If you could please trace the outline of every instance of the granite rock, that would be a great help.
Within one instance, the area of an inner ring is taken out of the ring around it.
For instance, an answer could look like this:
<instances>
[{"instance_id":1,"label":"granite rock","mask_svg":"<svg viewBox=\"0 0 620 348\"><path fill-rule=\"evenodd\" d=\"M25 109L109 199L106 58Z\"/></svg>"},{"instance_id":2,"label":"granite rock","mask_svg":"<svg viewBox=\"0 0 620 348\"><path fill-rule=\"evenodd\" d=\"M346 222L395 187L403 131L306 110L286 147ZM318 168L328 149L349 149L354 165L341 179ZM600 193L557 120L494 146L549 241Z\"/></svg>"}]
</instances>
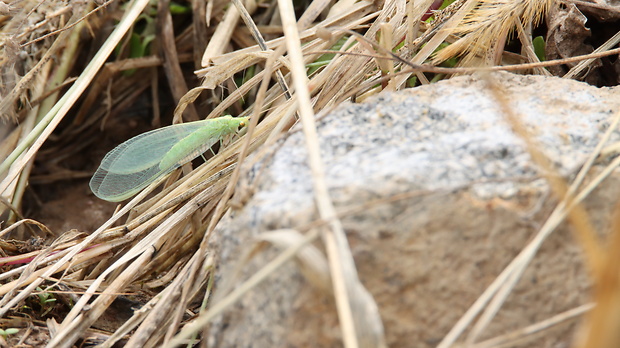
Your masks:
<instances>
[{"instance_id":1,"label":"granite rock","mask_svg":"<svg viewBox=\"0 0 620 348\"><path fill-rule=\"evenodd\" d=\"M378 303L389 347L434 347L475 300L532 238L557 202L525 148L522 140L514 134L481 78L465 76L394 93L385 93L361 103L342 105L318 122L321 151L330 193L339 212L363 206L364 210L341 217L362 281ZM567 179L572 178L598 143L620 105L617 88L595 88L573 80L498 73L491 76L504 88L511 105L558 172ZM209 344L215 347L273 347L277 346L336 347L341 345L334 303L330 296L309 285L294 262L288 264L210 325ZM246 184L256 188L252 196L242 208L230 212L218 227L215 242L219 256L218 283L231 276L240 256L254 246L257 235L271 230L300 227L317 219L303 133L298 131L276 144L273 154L245 171ZM500 311L479 339L479 341L515 330L588 302L591 283L583 263L580 247L565 224L548 237ZM620 191L619 178L616 172L587 199L586 206L598 229L604 232ZM520 346L555 347L570 343L576 324L571 322L553 328ZM244 278L253 273L279 252L274 246L255 256L244 268ZM611 141L618 141L620 133L614 132Z\"/></svg>"}]
</instances>

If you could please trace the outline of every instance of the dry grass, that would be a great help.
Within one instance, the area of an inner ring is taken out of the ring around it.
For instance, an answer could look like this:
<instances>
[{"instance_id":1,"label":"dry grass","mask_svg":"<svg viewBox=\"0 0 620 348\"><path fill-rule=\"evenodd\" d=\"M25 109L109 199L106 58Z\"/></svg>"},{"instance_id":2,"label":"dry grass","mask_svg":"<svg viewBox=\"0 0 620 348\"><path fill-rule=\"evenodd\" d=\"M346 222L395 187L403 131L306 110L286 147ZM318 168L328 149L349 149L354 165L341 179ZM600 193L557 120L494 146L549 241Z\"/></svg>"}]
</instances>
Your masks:
<instances>
[{"instance_id":1,"label":"dry grass","mask_svg":"<svg viewBox=\"0 0 620 348\"><path fill-rule=\"evenodd\" d=\"M291 0L280 0L274 11L253 4L226 6L227 1L192 2L193 22L177 31L165 0L149 12L156 24L158 53L129 59L125 52L112 62L106 61L116 47L132 45L124 38L149 1L139 0L128 6L112 0L98 7L93 4L26 1L0 2L0 23L3 33L0 113L4 122L19 120L19 125L6 132L0 151L0 190L9 225L0 236L21 228L23 233L42 235L34 227L30 233L22 227L33 224L19 213L34 159L62 121L66 122L50 160L57 167L58 158L70 158L92 144L99 129L119 125L112 117L136 102L139 95L150 89L153 96L153 125L160 125L157 68L163 68L176 107L174 122L197 120L207 113L210 119L234 110L239 116L252 116L248 132L196 169L185 165L183 178L174 172L158 193L147 196L163 182L155 183L124 205L100 227L88 233L65 232L27 254L10 251L11 243L3 241L4 273L0 274L0 317L7 318L34 293L70 289L74 304L63 313L62 322L47 321L50 334L49 347L70 347L85 334L119 294L143 294L145 305L113 333L102 335L103 348L128 337L127 347L173 346L198 335L204 324L293 257L321 233L327 255L345 346L384 346L385 342L378 311L359 322L361 308L376 305L359 282L348 244L326 190L314 123L315 113L324 114L348 98L364 99L383 90L404 89L411 76L426 84L432 73L465 73L515 58L504 51L504 43L515 25L525 52L532 52L531 29L550 5L551 1L457 1L430 24L419 21L433 0L410 2L338 2L329 9L329 1L314 0L295 24ZM186 317L196 299L209 299L214 261L209 255L209 241L218 222L229 208L246 155L268 156L267 147L285 134L299 118L307 140L320 221L301 237L286 242L287 250L239 288L227 294L219 294L218 301L202 305L210 308ZM619 164L615 160L601 176L579 191L584 174L569 186L558 180L552 185L561 202L538 235L506 269L455 326L439 346L452 347L468 325L474 327L466 341L473 344L499 308L541 243L568 214L578 231L597 290L595 300L618 308L617 267L612 256L617 249L617 225L606 252L594 238L585 213L571 208L584 197ZM585 333L583 346L615 347L620 340L610 335L615 328L597 324L619 321L599 305L590 315L589 326L605 333ZM522 338L563 318L583 313L588 307L479 345L491 347ZM465 53L458 69L424 65L442 42L454 43L434 58L435 63ZM512 68L547 73L542 67L563 62L538 62L533 54L523 55ZM306 67L340 42L339 48L322 68L307 77ZM181 68L181 63L193 62L201 83L194 87ZM95 52L85 69L75 63L86 57L86 45ZM84 178L91 174L86 169L63 174L72 178ZM583 170L585 174L600 151L602 144ZM605 344L594 339L608 333ZM131 76L121 72L138 68ZM514 128L519 129L516 119L510 118ZM608 49L600 55L618 53ZM506 105L498 93L499 105ZM243 84L235 83L245 74ZM350 32L363 33L363 39Z\"/></svg>"}]
</instances>

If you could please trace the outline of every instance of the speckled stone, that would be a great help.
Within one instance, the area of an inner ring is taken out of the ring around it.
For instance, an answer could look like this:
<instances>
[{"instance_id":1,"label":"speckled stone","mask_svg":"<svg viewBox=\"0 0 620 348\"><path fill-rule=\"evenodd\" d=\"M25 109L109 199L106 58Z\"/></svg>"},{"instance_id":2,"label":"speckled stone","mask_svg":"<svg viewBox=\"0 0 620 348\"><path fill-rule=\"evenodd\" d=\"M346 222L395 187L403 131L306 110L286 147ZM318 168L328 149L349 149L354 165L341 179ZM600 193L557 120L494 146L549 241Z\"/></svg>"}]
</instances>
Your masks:
<instances>
[{"instance_id":1,"label":"speckled stone","mask_svg":"<svg viewBox=\"0 0 620 348\"><path fill-rule=\"evenodd\" d=\"M339 212L400 194L410 197L371 205L361 213L344 216L343 221L362 281L379 304L389 346L431 347L436 345L477 297L530 240L556 203L521 141L514 135L484 82L475 77L465 76L399 92L382 94L360 104L344 104L319 121L318 131L330 194ZM620 106L617 88L597 88L572 80L498 73L491 76L505 89L510 104L559 173L567 178L573 176L593 150ZM237 306L212 324L209 341L212 347L280 346L336 347L341 345L333 301L329 297L308 285L292 262L242 300ZM216 242L220 264L218 276L219 281L231 274L241 253L254 245L257 234L278 228L297 228L317 219L303 133L298 131L276 145L274 154L246 171L246 184L257 189L244 207L231 212L218 227ZM584 270L579 247L565 226L549 237L500 312L482 336L488 338L526 326L588 301L589 280ZM620 190L616 173L593 193L588 203L593 220L603 230ZM547 332L533 346L552 347L570 342L575 326L565 325ZM272 248L254 258L245 268L246 278L278 253ZM611 141L618 141L620 133L614 132Z\"/></svg>"}]
</instances>

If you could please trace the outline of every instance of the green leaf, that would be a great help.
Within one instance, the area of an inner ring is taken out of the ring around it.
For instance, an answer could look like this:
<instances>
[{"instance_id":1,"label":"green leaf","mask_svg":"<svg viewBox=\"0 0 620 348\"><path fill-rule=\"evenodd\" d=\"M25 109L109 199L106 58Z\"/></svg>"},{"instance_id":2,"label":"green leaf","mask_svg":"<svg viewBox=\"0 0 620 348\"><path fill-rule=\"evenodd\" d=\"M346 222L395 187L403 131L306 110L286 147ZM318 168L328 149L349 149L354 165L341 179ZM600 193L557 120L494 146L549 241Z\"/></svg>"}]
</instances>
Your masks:
<instances>
[{"instance_id":1,"label":"green leaf","mask_svg":"<svg viewBox=\"0 0 620 348\"><path fill-rule=\"evenodd\" d=\"M169 6L170 13L173 15L184 14L191 12L191 8L187 6L184 6L175 2L171 2Z\"/></svg>"},{"instance_id":2,"label":"green leaf","mask_svg":"<svg viewBox=\"0 0 620 348\"><path fill-rule=\"evenodd\" d=\"M533 39L533 43L534 51L536 55L541 62L546 60L546 55L545 48L546 44L543 37L542 36L538 36Z\"/></svg>"}]
</instances>

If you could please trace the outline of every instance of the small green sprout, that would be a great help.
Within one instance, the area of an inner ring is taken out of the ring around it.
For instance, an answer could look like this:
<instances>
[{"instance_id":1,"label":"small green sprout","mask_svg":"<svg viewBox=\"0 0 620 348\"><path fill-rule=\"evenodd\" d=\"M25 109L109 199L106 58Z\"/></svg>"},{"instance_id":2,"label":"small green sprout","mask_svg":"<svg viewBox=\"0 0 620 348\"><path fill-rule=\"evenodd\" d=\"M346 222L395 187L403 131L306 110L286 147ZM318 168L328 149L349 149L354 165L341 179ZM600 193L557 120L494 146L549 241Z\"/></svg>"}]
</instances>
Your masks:
<instances>
[{"instance_id":1,"label":"small green sprout","mask_svg":"<svg viewBox=\"0 0 620 348\"><path fill-rule=\"evenodd\" d=\"M6 329L0 329L0 336L7 337L7 336L15 334L19 332L19 329L15 328L8 328Z\"/></svg>"}]
</instances>

